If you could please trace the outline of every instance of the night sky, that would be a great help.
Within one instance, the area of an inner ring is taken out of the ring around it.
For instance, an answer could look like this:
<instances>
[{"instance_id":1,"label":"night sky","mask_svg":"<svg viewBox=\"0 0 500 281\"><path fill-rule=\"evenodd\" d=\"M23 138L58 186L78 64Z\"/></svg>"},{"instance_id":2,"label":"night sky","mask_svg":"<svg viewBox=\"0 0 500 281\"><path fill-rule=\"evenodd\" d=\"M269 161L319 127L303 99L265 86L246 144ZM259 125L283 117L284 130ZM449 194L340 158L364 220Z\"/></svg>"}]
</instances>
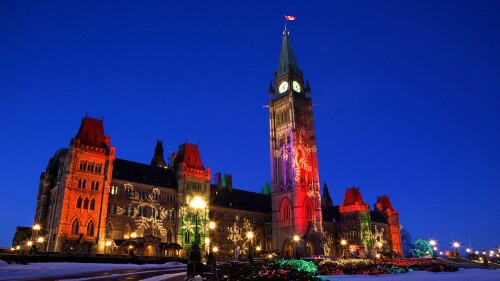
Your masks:
<instances>
[{"instance_id":1,"label":"night sky","mask_svg":"<svg viewBox=\"0 0 500 281\"><path fill-rule=\"evenodd\" d=\"M104 119L105 133L110 136L118 158L144 163L150 163L157 139L162 139L166 153L186 141L199 145L204 166L233 176L233 186L257 192L270 180L269 132L268 87L277 68L285 13L297 17L288 27L299 65L311 84L318 149L320 181L328 184L334 204L341 204L347 187L360 187L365 202L374 205L377 195L387 194L400 214L400 222L414 238L437 239L439 249L449 249L455 240L468 247L468 235L474 249L500 247L500 222L498 210L500 195L500 1L116 1L12 1L0 1L0 204L0 246L10 247L16 225L33 225L39 176L56 150L69 145L85 115Z\"/></svg>"}]
</instances>

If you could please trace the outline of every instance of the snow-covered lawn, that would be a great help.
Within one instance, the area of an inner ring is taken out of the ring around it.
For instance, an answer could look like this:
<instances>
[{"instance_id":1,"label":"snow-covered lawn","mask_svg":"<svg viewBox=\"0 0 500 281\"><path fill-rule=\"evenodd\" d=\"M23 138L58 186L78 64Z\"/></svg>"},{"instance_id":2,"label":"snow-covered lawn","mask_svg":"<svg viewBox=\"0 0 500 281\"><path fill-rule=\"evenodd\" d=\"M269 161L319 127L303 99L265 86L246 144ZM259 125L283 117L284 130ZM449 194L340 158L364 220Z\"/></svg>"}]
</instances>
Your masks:
<instances>
[{"instance_id":1,"label":"snow-covered lawn","mask_svg":"<svg viewBox=\"0 0 500 281\"><path fill-rule=\"evenodd\" d=\"M152 270L174 268L185 268L187 265L180 263L152 264L146 265L124 264L75 263L34 263L26 265L16 264L10 264L0 261L0 280L9 280L21 278L34 278L98 272L107 272L116 270L137 269L148 269ZM414 271L402 274L392 274L376 276L354 275L320 276L322 280L335 281L420 281L424 280L447 281L500 281L500 270L466 269L462 269L457 272L444 272L436 273L421 271ZM186 273L174 273L151 278L145 280L150 281L165 280L166 277L180 276Z\"/></svg>"},{"instance_id":2,"label":"snow-covered lawn","mask_svg":"<svg viewBox=\"0 0 500 281\"><path fill-rule=\"evenodd\" d=\"M32 278L56 276L101 272L107 272L116 270L137 269L153 269L181 268L186 267L186 265L178 262L171 262L164 264L148 264L144 265L128 264L113 264L91 263L33 263L25 265L19 264L9 264L0 260L0 280L8 280L22 278Z\"/></svg>"},{"instance_id":3,"label":"snow-covered lawn","mask_svg":"<svg viewBox=\"0 0 500 281\"><path fill-rule=\"evenodd\" d=\"M436 273L423 271L416 271L400 274L391 274L375 276L361 275L347 275L325 276L320 276L322 280L335 281L408 281L424 281L422 280L449 281L500 281L500 270L470 269L461 269L457 272L440 272Z\"/></svg>"}]
</instances>

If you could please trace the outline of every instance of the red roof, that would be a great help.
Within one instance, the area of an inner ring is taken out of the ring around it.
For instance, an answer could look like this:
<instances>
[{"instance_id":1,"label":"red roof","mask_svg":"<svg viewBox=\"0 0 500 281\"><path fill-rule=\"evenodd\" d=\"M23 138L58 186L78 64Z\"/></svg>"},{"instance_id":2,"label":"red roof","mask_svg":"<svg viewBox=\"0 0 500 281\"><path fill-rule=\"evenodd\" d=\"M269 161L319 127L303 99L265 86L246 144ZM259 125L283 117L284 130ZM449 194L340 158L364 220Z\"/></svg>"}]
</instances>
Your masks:
<instances>
[{"instance_id":1,"label":"red roof","mask_svg":"<svg viewBox=\"0 0 500 281\"><path fill-rule=\"evenodd\" d=\"M354 205L357 201L359 205L365 205L358 187L356 188L352 187L354 188L349 188L346 190L346 194L344 196L344 206Z\"/></svg>"},{"instance_id":2,"label":"red roof","mask_svg":"<svg viewBox=\"0 0 500 281\"><path fill-rule=\"evenodd\" d=\"M199 151L198 146L193 144L185 143L180 146L176 156L176 163L179 163L184 162L186 165L186 167L196 169L202 170L204 169L202 163Z\"/></svg>"},{"instance_id":3,"label":"red roof","mask_svg":"<svg viewBox=\"0 0 500 281\"><path fill-rule=\"evenodd\" d=\"M380 203L382 206L382 210L386 210L388 209L393 211L394 210L392 206L388 196L384 195L382 196L378 196L377 199L377 203Z\"/></svg>"},{"instance_id":4,"label":"red roof","mask_svg":"<svg viewBox=\"0 0 500 281\"><path fill-rule=\"evenodd\" d=\"M106 147L106 138L104 132L103 125L103 121L98 119L92 118L87 116L82 119L80 128L75 138L79 139L81 144L92 146L102 147Z\"/></svg>"}]
</instances>

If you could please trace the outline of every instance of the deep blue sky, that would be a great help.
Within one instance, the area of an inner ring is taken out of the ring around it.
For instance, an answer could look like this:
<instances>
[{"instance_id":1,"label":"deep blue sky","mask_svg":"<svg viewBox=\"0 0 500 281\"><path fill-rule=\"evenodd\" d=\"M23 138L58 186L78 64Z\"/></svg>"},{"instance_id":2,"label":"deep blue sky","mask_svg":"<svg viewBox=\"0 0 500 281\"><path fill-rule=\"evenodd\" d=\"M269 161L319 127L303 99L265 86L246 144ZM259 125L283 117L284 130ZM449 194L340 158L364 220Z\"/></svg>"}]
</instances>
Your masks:
<instances>
[{"instance_id":1,"label":"deep blue sky","mask_svg":"<svg viewBox=\"0 0 500 281\"><path fill-rule=\"evenodd\" d=\"M366 202L373 205L377 195L388 194L400 215L400 222L414 238L435 238L444 250L454 239L466 243L468 233L474 248L489 248L500 244L500 220L497 212L500 195L500 1L312 1L178 1L96 1L0 1L0 186L2 193L0 197L0 246L10 246L16 225L33 224L39 176L56 149L67 146L78 130L82 116L104 117L105 132L117 150L117 157L149 164L157 139L163 139L165 149L176 150L179 143L186 141L199 144L204 165L214 171L232 174L235 187L257 192L270 179L268 111L262 106L268 103L268 86L278 63L284 13L298 17L288 25L300 67L311 84L316 128L321 182L327 182L335 204L341 204L346 187L359 186Z\"/></svg>"}]
</instances>

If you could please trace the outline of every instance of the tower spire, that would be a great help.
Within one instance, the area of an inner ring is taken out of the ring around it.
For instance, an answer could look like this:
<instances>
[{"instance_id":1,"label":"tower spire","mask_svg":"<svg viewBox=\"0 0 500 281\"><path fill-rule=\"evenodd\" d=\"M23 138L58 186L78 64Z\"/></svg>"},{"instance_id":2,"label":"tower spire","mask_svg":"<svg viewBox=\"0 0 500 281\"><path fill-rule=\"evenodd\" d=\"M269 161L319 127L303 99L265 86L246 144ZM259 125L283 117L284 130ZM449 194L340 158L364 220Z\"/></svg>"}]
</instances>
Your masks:
<instances>
[{"instance_id":1,"label":"tower spire","mask_svg":"<svg viewBox=\"0 0 500 281\"><path fill-rule=\"evenodd\" d=\"M151 161L151 165L154 166L163 167L163 168L167 167L167 164L165 162L164 155L164 151L163 147L162 142L161 140L157 140L157 143L155 148L155 152L153 157Z\"/></svg>"},{"instance_id":2,"label":"tower spire","mask_svg":"<svg viewBox=\"0 0 500 281\"><path fill-rule=\"evenodd\" d=\"M282 46L278 65L277 74L277 78L289 72L297 75L302 76L302 72L299 67L290 39L289 31L286 28L286 21L285 24L285 28L283 32L282 39Z\"/></svg>"}]
</instances>

